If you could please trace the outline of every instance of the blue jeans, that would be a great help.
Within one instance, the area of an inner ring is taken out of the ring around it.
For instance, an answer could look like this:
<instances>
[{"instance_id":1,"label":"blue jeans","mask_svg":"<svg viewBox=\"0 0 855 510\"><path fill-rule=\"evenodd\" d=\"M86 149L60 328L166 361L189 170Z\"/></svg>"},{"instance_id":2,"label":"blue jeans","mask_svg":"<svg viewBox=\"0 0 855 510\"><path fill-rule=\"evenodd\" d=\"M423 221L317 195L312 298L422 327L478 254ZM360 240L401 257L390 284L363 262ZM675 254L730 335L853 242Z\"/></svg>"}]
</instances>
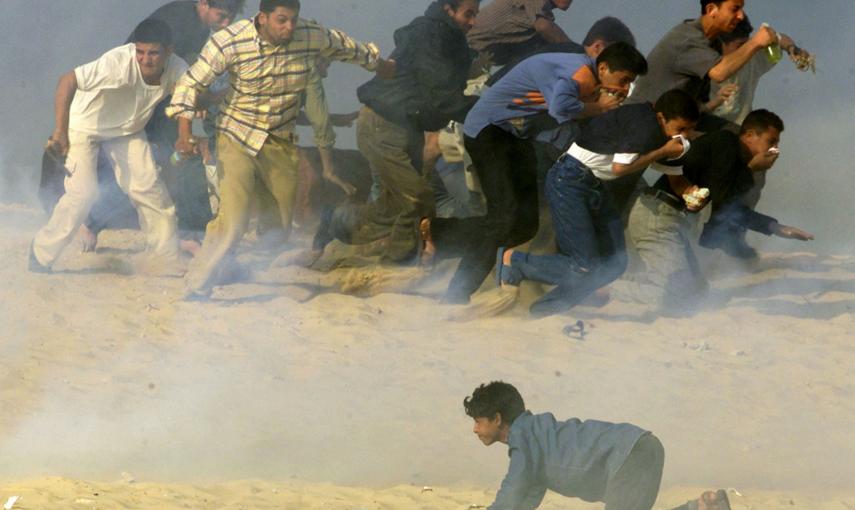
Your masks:
<instances>
[{"instance_id":1,"label":"blue jeans","mask_svg":"<svg viewBox=\"0 0 855 510\"><path fill-rule=\"evenodd\" d=\"M549 315L566 311L582 301L593 292L619 278L627 267L627 257L622 222L609 194L598 179L574 157L564 156L548 172L545 187L545 192L552 216L559 253L552 255L533 255L515 251L512 256L512 280L527 279L557 286L531 306L531 313L535 315Z\"/></svg>"}]
</instances>

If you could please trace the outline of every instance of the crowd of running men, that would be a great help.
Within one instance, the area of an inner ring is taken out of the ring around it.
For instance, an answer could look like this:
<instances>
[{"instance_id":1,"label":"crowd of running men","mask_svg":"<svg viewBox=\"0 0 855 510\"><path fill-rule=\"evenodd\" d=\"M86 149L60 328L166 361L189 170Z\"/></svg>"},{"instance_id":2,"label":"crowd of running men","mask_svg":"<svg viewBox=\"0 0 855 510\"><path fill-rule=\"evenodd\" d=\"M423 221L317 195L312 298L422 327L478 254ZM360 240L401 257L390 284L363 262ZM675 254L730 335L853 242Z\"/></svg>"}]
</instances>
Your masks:
<instances>
[{"instance_id":1,"label":"crowd of running men","mask_svg":"<svg viewBox=\"0 0 855 510\"><path fill-rule=\"evenodd\" d=\"M561 314L593 295L642 303L664 313L681 310L702 299L708 286L694 248L696 244L743 260L758 257L744 239L747 230L801 241L813 235L756 211L766 176L779 157L784 121L770 110L755 108L757 82L786 54L802 72L813 67L813 56L767 24L754 28L745 13L745 0L700 0L700 17L676 23L645 58L619 12L596 21L579 45L556 23L554 10L569 10L572 0L438 0L394 34L394 48L387 52L300 15L300 0L261 0L257 14L237 21L245 0L177 0L164 5L136 27L126 43L60 77L55 100L55 128L45 152L60 167L61 192L44 200L50 219L36 234L29 251L29 270L47 273L76 236L92 251L102 229L138 222L147 242L142 269L153 275L184 276L187 300L207 300L215 286L234 280L236 248L253 224L262 238L280 247L289 241L295 222L312 223L310 193L322 193L312 243L301 263L320 272L352 264L420 265L429 271L437 259L460 259L442 302L466 304L494 270L496 285L511 288L531 279L550 288L530 307L533 315ZM511 446L511 469L493 508L536 508L546 489L605 503L608 509L649 509L656 498L664 454L656 436L630 425L555 420L549 415L530 415L512 385L496 383L480 387L465 404L483 442L503 441ZM376 74L354 92L362 107L352 114L330 115L322 82L333 61L352 63ZM336 150L334 126L356 125L358 152ZM685 508L728 509L726 493L709 491ZM312 125L316 148L297 147L297 123ZM532 250L525 245L541 234L556 241L552 250ZM660 174L654 181L641 178L647 168Z\"/></svg>"}]
</instances>

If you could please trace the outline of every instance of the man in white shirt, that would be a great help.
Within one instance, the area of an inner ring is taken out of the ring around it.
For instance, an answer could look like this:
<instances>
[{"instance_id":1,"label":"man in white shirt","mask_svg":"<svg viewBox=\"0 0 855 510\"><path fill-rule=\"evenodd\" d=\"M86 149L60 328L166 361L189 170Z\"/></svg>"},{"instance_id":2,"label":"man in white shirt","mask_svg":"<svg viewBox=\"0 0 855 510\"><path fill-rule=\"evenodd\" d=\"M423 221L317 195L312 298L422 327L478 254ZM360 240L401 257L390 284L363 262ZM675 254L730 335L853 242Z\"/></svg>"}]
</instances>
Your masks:
<instances>
[{"instance_id":1,"label":"man in white shirt","mask_svg":"<svg viewBox=\"0 0 855 510\"><path fill-rule=\"evenodd\" d=\"M36 235L29 253L29 270L39 272L48 272L85 219L98 196L97 163L99 150L109 159L116 172L116 179L123 191L128 194L139 215L153 264L147 264L149 271L159 274L178 274L178 244L175 208L159 175L144 128L158 103L172 92L175 84L187 68L186 63L172 53L172 35L168 25L158 20L145 20L135 30L129 44L112 49L98 59L62 76L57 87L55 109L56 121L55 130L48 143L48 150L60 158L65 158L65 193L57 204L48 222Z\"/></svg>"}]
</instances>

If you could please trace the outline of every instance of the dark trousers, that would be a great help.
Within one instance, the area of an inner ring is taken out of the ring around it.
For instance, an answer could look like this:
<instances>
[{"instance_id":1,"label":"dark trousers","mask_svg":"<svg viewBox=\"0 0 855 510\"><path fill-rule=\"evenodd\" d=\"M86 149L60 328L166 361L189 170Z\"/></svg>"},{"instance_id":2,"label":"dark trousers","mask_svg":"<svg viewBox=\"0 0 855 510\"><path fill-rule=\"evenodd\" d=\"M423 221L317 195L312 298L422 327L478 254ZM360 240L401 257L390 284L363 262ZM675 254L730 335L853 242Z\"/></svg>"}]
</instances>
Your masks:
<instances>
[{"instance_id":1,"label":"dark trousers","mask_svg":"<svg viewBox=\"0 0 855 510\"><path fill-rule=\"evenodd\" d=\"M659 491L663 469L665 455L663 446L659 439L653 434L645 434L637 442L623 464L607 483L606 492L604 498L605 510L649 510L653 507Z\"/></svg>"},{"instance_id":2,"label":"dark trousers","mask_svg":"<svg viewBox=\"0 0 855 510\"><path fill-rule=\"evenodd\" d=\"M153 148L156 162L161 169L161 175L175 205L180 230L203 232L207 224L212 218L205 168L200 157L190 158L176 167L171 164L170 159L177 136L177 125L175 121L166 117L165 108L169 103L169 97L158 105L146 126L146 134ZM99 158L98 174L100 191L98 200L92 208L85 225L96 234L106 228L124 228L135 225L137 214L129 199L121 190L115 180L114 172L103 158Z\"/></svg>"},{"instance_id":3,"label":"dark trousers","mask_svg":"<svg viewBox=\"0 0 855 510\"><path fill-rule=\"evenodd\" d=\"M465 302L480 286L494 266L496 249L501 246L515 246L531 240L537 232L538 220L537 159L531 142L520 139L495 126L488 126L475 138L465 137L464 143L476 169L486 202L487 210L485 217L440 222L436 228L464 232L456 237L469 236L470 240L465 247L461 262L449 285L447 300L451 302ZM437 239L437 245L441 246L441 241Z\"/></svg>"},{"instance_id":4,"label":"dark trousers","mask_svg":"<svg viewBox=\"0 0 855 510\"><path fill-rule=\"evenodd\" d=\"M536 315L548 315L562 312L576 305L597 289L617 279L626 269L627 259L622 222L609 194L598 179L583 165L573 157L565 156L554 165L547 175L545 190L551 213L559 253L550 255L534 255L514 251L511 263L514 276L557 286L531 306L531 312Z\"/></svg>"}]
</instances>

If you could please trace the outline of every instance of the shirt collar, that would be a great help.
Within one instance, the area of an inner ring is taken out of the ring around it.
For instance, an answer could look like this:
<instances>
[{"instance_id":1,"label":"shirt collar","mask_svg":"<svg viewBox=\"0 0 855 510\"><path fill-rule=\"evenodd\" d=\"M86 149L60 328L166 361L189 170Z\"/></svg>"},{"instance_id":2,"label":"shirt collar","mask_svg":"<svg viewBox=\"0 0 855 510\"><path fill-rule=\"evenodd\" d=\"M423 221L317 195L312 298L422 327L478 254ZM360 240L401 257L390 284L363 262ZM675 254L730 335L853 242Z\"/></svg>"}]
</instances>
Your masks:
<instances>
[{"instance_id":1,"label":"shirt collar","mask_svg":"<svg viewBox=\"0 0 855 510\"><path fill-rule=\"evenodd\" d=\"M524 424L532 415L531 411L526 410L515 419L511 426L508 437L508 443L509 447L515 444L518 436L521 432L522 428Z\"/></svg>"},{"instance_id":2,"label":"shirt collar","mask_svg":"<svg viewBox=\"0 0 855 510\"><path fill-rule=\"evenodd\" d=\"M258 28L258 14L251 19L251 31L255 42L260 52L264 48L271 45L263 40L260 35Z\"/></svg>"}]
</instances>

